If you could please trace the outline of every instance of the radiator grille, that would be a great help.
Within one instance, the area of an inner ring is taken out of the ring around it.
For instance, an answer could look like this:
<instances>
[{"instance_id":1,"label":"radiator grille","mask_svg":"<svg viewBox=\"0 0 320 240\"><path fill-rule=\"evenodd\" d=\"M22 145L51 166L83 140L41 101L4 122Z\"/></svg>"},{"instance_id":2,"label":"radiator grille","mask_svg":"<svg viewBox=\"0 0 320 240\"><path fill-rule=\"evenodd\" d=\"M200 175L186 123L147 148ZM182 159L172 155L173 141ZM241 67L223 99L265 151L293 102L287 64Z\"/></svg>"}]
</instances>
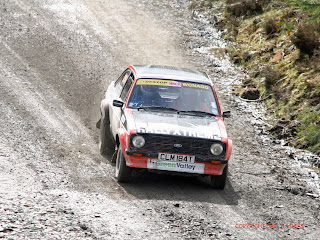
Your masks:
<instances>
[{"instance_id":1,"label":"radiator grille","mask_svg":"<svg viewBox=\"0 0 320 240\"><path fill-rule=\"evenodd\" d=\"M220 141L205 139L193 138L168 135L143 134L138 134L145 138L145 143L144 147L143 147L138 150L144 150L152 152L164 152L184 154L198 155L209 156L213 156L210 151L210 148L213 143L218 142L222 144L224 148L223 153L219 156L215 157L225 156L225 144ZM131 149L136 149L131 143ZM175 147L175 145L182 146L180 147ZM132 138L137 135L132 135L131 140Z\"/></svg>"}]
</instances>

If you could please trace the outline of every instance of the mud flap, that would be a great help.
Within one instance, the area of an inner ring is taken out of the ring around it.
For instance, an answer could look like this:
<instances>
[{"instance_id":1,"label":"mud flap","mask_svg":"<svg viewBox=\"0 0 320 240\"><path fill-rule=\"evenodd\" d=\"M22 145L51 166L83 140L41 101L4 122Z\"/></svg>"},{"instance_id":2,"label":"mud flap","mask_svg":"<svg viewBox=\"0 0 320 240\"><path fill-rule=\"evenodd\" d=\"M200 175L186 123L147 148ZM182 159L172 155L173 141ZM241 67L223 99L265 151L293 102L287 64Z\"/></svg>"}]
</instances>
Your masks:
<instances>
[{"instance_id":1,"label":"mud flap","mask_svg":"<svg viewBox=\"0 0 320 240\"><path fill-rule=\"evenodd\" d=\"M96 128L100 129L101 117L96 124Z\"/></svg>"},{"instance_id":2,"label":"mud flap","mask_svg":"<svg viewBox=\"0 0 320 240\"><path fill-rule=\"evenodd\" d=\"M111 158L111 161L110 162L112 166L115 166L116 162L117 155L118 147L116 146L115 150Z\"/></svg>"}]
</instances>

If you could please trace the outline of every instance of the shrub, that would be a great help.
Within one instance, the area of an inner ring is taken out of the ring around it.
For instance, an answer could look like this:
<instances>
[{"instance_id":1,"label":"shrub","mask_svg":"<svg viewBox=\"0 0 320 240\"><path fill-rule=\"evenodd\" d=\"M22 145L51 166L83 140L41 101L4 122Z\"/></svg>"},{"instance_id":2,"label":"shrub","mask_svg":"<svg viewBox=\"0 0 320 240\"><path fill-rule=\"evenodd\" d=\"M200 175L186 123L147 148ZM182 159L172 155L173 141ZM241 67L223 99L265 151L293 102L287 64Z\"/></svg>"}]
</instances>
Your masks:
<instances>
[{"instance_id":1,"label":"shrub","mask_svg":"<svg viewBox=\"0 0 320 240\"><path fill-rule=\"evenodd\" d=\"M279 79L280 79L281 75L278 71L274 70L272 67L268 66L262 70L261 74L265 79L264 83L267 90L271 90L272 89L272 85L273 87Z\"/></svg>"},{"instance_id":2,"label":"shrub","mask_svg":"<svg viewBox=\"0 0 320 240\"><path fill-rule=\"evenodd\" d=\"M318 31L319 26L316 24L309 24L303 23L298 26L298 27L297 31L291 36L291 40L294 45L299 49L300 49L300 52L307 54L311 57L313 55L314 51L320 47L320 35Z\"/></svg>"},{"instance_id":3,"label":"shrub","mask_svg":"<svg viewBox=\"0 0 320 240\"><path fill-rule=\"evenodd\" d=\"M227 5L226 10L230 15L233 15L237 17L246 16L251 16L257 13L261 13L263 10L263 6L266 1L267 0L226 0Z\"/></svg>"},{"instance_id":4,"label":"shrub","mask_svg":"<svg viewBox=\"0 0 320 240\"><path fill-rule=\"evenodd\" d=\"M264 29L267 35L271 37L275 35L274 34L278 32L279 28L279 26L277 24L275 19L274 18L270 18L265 22Z\"/></svg>"}]
</instances>

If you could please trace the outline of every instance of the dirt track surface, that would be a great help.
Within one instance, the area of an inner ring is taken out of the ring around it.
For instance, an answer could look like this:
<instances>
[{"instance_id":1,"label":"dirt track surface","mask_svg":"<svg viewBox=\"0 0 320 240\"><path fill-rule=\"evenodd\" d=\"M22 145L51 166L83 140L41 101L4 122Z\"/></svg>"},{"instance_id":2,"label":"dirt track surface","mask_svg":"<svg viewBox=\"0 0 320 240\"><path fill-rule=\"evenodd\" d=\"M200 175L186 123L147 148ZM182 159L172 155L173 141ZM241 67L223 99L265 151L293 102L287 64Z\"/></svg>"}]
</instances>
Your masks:
<instances>
[{"instance_id":1,"label":"dirt track surface","mask_svg":"<svg viewBox=\"0 0 320 240\"><path fill-rule=\"evenodd\" d=\"M290 158L270 141L263 141L258 131L253 125L254 119L251 114L243 112L232 96L225 91L227 79L241 77L235 70L216 70L212 60L200 53L201 47L209 44L203 23L193 20L186 1L107 0L103 1L89 0L1 0L0 5L0 206L0 238L13 239L238 239L316 239L319 234L319 198L308 196L316 193L302 180L305 176L296 168L289 165ZM98 154L96 122L99 118L99 105L108 83L116 79L124 67L133 64L161 64L186 67L209 71L218 90L224 110L230 109L234 116L226 122L234 147L229 169L229 180L225 191L212 190L197 179L149 174L137 177L131 184L118 185L113 177L114 170L107 160ZM260 224L260 229L243 227L242 224Z\"/></svg>"}]
</instances>

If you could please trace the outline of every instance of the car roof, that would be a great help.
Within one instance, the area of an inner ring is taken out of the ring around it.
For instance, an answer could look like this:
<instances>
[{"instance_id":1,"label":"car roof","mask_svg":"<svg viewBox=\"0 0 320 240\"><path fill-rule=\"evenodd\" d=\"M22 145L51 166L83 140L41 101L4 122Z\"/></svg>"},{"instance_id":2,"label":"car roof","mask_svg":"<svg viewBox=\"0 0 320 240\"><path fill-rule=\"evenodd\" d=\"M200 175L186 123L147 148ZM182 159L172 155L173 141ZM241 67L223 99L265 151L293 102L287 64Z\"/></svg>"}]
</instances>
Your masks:
<instances>
[{"instance_id":1,"label":"car roof","mask_svg":"<svg viewBox=\"0 0 320 240\"><path fill-rule=\"evenodd\" d=\"M211 81L207 75L207 74L192 70L184 68L180 68L168 66L152 65L136 65L132 66L136 73L137 78L150 78L163 79L178 80L194 82L200 83L211 84Z\"/></svg>"}]
</instances>

